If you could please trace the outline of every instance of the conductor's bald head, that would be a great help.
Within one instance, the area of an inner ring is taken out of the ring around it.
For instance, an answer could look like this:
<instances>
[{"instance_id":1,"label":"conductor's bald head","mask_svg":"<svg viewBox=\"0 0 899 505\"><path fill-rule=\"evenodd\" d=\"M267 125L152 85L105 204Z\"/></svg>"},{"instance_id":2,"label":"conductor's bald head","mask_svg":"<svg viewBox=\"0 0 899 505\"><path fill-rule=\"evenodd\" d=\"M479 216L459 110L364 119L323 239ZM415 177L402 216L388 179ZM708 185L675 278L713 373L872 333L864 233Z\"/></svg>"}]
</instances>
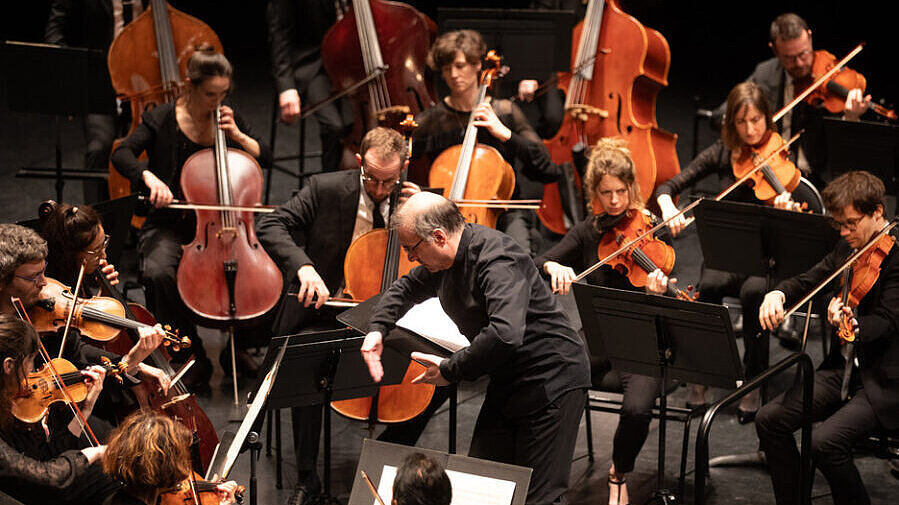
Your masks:
<instances>
[{"instance_id":1,"label":"conductor's bald head","mask_svg":"<svg viewBox=\"0 0 899 505\"><path fill-rule=\"evenodd\" d=\"M455 204L439 195L428 192L421 192L413 195L397 210L391 221L391 226L396 229L403 247L412 261L418 261L431 271L442 270L452 265L464 225L463 217Z\"/></svg>"}]
</instances>

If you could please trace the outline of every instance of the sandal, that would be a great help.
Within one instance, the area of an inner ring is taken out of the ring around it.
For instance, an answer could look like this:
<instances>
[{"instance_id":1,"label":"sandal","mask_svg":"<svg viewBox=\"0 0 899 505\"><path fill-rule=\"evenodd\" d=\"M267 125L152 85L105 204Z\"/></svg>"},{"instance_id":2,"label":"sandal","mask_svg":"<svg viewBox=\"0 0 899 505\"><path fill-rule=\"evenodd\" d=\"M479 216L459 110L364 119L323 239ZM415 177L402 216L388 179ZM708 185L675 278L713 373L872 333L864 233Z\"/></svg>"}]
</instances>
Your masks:
<instances>
[{"instance_id":1,"label":"sandal","mask_svg":"<svg viewBox=\"0 0 899 505\"><path fill-rule=\"evenodd\" d=\"M610 486L609 505L628 505L627 502L623 503L620 502L622 486L626 484L626 479L617 480L610 474L608 477L608 482ZM611 499L612 497L612 488L613 484L617 489L617 500L613 503Z\"/></svg>"}]
</instances>

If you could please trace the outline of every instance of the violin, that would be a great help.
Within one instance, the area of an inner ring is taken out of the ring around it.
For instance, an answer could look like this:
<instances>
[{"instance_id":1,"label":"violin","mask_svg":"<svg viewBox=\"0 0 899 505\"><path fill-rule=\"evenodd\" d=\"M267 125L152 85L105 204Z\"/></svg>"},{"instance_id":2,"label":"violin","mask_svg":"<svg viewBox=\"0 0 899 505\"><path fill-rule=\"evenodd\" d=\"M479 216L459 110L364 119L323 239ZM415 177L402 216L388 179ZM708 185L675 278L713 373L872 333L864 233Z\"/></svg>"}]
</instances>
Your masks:
<instances>
[{"instance_id":1,"label":"violin","mask_svg":"<svg viewBox=\"0 0 899 505\"><path fill-rule=\"evenodd\" d=\"M81 334L93 340L106 342L114 339L125 329L135 330L139 328L154 326L125 318L125 308L122 303L113 298L98 296L87 298L78 298L73 305L72 290L55 279L47 278L47 283L41 291L41 298L28 313L37 332L49 332L65 326L72 311L72 325L80 330ZM175 351L191 346L190 338L178 336L177 331L172 332L170 327L165 327L164 345L171 346Z\"/></svg>"},{"instance_id":2,"label":"violin","mask_svg":"<svg viewBox=\"0 0 899 505\"><path fill-rule=\"evenodd\" d=\"M220 492L218 488L219 483L207 481L201 478L202 477L194 471L191 476L180 483L176 488L160 493L159 498L159 505L220 505ZM234 493L237 503L242 503L243 498L246 491L245 486L239 485Z\"/></svg>"},{"instance_id":3,"label":"violin","mask_svg":"<svg viewBox=\"0 0 899 505\"><path fill-rule=\"evenodd\" d=\"M625 275L633 286L640 288L646 286L648 274L660 268L665 275L669 275L675 263L675 253L673 247L658 238L646 233L653 226L651 216L647 211L628 210L625 217L617 223L613 229L605 232L597 248L598 258L606 258L614 254L623 244L634 241L630 247L610 260L606 263L621 274ZM679 299L694 300L698 297L698 293L692 293L692 285L685 290L681 290L669 283L667 287L667 294ZM643 238L635 240L645 234Z\"/></svg>"},{"instance_id":4,"label":"violin","mask_svg":"<svg viewBox=\"0 0 899 505\"><path fill-rule=\"evenodd\" d=\"M856 309L864 297L870 290L879 278L881 264L889 253L895 243L895 238L889 235L884 235L868 250L855 261L851 269L846 269L842 281L842 299L844 306ZM841 320L838 333L842 343L851 343L855 341L855 334L851 323L852 315L844 314Z\"/></svg>"},{"instance_id":5,"label":"violin","mask_svg":"<svg viewBox=\"0 0 899 505\"><path fill-rule=\"evenodd\" d=\"M745 146L739 151L732 154L732 167L735 178L740 179L755 169L750 178L753 182L753 192L759 200L771 203L778 195L795 190L799 183L802 175L800 171L789 158L789 151L785 149L780 149L784 144L783 138L776 132L769 130L764 135L761 142L755 146Z\"/></svg>"},{"instance_id":6,"label":"violin","mask_svg":"<svg viewBox=\"0 0 899 505\"><path fill-rule=\"evenodd\" d=\"M51 404L59 401L68 403L70 398L72 402L81 402L86 398L88 389L85 383L88 378L70 362L62 358L54 358L49 363L45 363L40 369L27 375L24 380L23 393L14 397L11 406L11 412L18 419L27 423L35 423L42 419L47 413ZM101 364L106 370L107 374L114 377L121 382L121 374L125 373L127 366L123 361L113 365L107 357L101 357ZM58 374L59 381L55 375Z\"/></svg>"},{"instance_id":7,"label":"violin","mask_svg":"<svg viewBox=\"0 0 899 505\"><path fill-rule=\"evenodd\" d=\"M515 188L515 174L511 166L494 147L477 143L477 128L474 124L474 109L469 118L462 144L451 147L443 151L434 161L430 169L429 186L445 188L443 196L454 202L467 201L476 203L470 206L466 204L461 210L465 221L495 228L497 219L504 207L497 205L491 205L490 201L503 201L508 202ZM500 56L492 49L486 56L487 64L480 77L479 92L475 109L485 101L489 89L497 77L503 74Z\"/></svg>"},{"instance_id":8,"label":"violin","mask_svg":"<svg viewBox=\"0 0 899 505\"><path fill-rule=\"evenodd\" d=\"M844 66L822 83L818 84L804 100L812 106L820 106L832 113L839 113L843 111L849 91L853 89L859 89L864 93L866 86L866 80L864 76L855 70ZM819 76L823 76L837 65L837 58L829 52L824 50L815 50L814 55L814 60L811 73L803 82L797 83L798 89L804 89L810 86ZM896 112L881 105L871 102L867 107L879 115L892 120L897 120Z\"/></svg>"}]
</instances>

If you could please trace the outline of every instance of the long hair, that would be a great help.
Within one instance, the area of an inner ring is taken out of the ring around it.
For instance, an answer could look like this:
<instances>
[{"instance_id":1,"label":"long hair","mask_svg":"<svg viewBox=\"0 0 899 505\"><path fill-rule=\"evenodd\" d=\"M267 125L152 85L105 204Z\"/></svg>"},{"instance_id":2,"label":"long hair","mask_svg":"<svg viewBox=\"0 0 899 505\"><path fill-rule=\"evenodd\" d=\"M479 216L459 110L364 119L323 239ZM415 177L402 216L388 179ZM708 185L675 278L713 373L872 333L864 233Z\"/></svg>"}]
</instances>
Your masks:
<instances>
[{"instance_id":1,"label":"long hair","mask_svg":"<svg viewBox=\"0 0 899 505\"><path fill-rule=\"evenodd\" d=\"M607 137L599 140L591 149L585 175L584 185L588 199L588 206L592 207L592 203L598 196L598 188L603 176L609 175L619 178L628 188L629 208L639 210L643 208L645 204L636 181L635 167L625 139Z\"/></svg>"},{"instance_id":2,"label":"long hair","mask_svg":"<svg viewBox=\"0 0 899 505\"><path fill-rule=\"evenodd\" d=\"M736 129L735 123L737 114L744 106L751 105L758 109L765 117L767 131L774 131L775 127L770 110L770 105L764 92L756 83L746 81L737 85L729 92L727 99L724 122L721 132L721 136L724 143L734 154L738 153L744 145Z\"/></svg>"},{"instance_id":3,"label":"long hair","mask_svg":"<svg viewBox=\"0 0 899 505\"><path fill-rule=\"evenodd\" d=\"M187 478L191 472L189 447L191 440L191 434L185 426L164 415L150 411L138 411L127 417L112 433L102 463L104 472L112 478L121 481L129 491L135 494L144 494L159 490L172 488Z\"/></svg>"},{"instance_id":4,"label":"long hair","mask_svg":"<svg viewBox=\"0 0 899 505\"><path fill-rule=\"evenodd\" d=\"M7 358L11 358L16 366L12 378L0 370L0 427L6 428L12 420L11 409L12 398L21 388L21 381L30 370L24 370L23 366L25 359L36 354L39 346L37 333L31 325L10 314L0 314L0 368Z\"/></svg>"},{"instance_id":5,"label":"long hair","mask_svg":"<svg viewBox=\"0 0 899 505\"><path fill-rule=\"evenodd\" d=\"M42 234L48 245L48 264L51 271L47 274L65 283L72 283L77 277L79 266L78 255L89 247L96 239L101 222L100 215L92 207L85 205L75 206L65 203L53 205L53 209L45 219L42 230Z\"/></svg>"}]
</instances>

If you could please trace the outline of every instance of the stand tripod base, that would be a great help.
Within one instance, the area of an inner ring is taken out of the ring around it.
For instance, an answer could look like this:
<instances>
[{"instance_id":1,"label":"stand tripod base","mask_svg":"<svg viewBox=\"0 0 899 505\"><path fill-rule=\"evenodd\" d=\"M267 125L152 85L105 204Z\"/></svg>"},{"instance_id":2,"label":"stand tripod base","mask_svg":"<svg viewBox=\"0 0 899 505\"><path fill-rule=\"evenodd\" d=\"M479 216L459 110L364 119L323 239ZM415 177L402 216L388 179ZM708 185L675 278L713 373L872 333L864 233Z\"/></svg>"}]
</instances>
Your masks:
<instances>
[{"instance_id":1,"label":"stand tripod base","mask_svg":"<svg viewBox=\"0 0 899 505\"><path fill-rule=\"evenodd\" d=\"M229 422L234 422L239 423L243 421L247 414L248 410L248 406L242 403L240 404L236 404L232 403L229 412L228 418Z\"/></svg>"},{"instance_id":2,"label":"stand tripod base","mask_svg":"<svg viewBox=\"0 0 899 505\"><path fill-rule=\"evenodd\" d=\"M760 466L764 467L766 463L765 457L762 451L753 452L740 454L726 455L713 458L709 460L709 467L724 466Z\"/></svg>"},{"instance_id":3,"label":"stand tripod base","mask_svg":"<svg viewBox=\"0 0 899 505\"><path fill-rule=\"evenodd\" d=\"M652 495L646 503L651 504L673 505L680 504L677 498L673 493L666 489L658 489L653 491Z\"/></svg>"}]
</instances>

